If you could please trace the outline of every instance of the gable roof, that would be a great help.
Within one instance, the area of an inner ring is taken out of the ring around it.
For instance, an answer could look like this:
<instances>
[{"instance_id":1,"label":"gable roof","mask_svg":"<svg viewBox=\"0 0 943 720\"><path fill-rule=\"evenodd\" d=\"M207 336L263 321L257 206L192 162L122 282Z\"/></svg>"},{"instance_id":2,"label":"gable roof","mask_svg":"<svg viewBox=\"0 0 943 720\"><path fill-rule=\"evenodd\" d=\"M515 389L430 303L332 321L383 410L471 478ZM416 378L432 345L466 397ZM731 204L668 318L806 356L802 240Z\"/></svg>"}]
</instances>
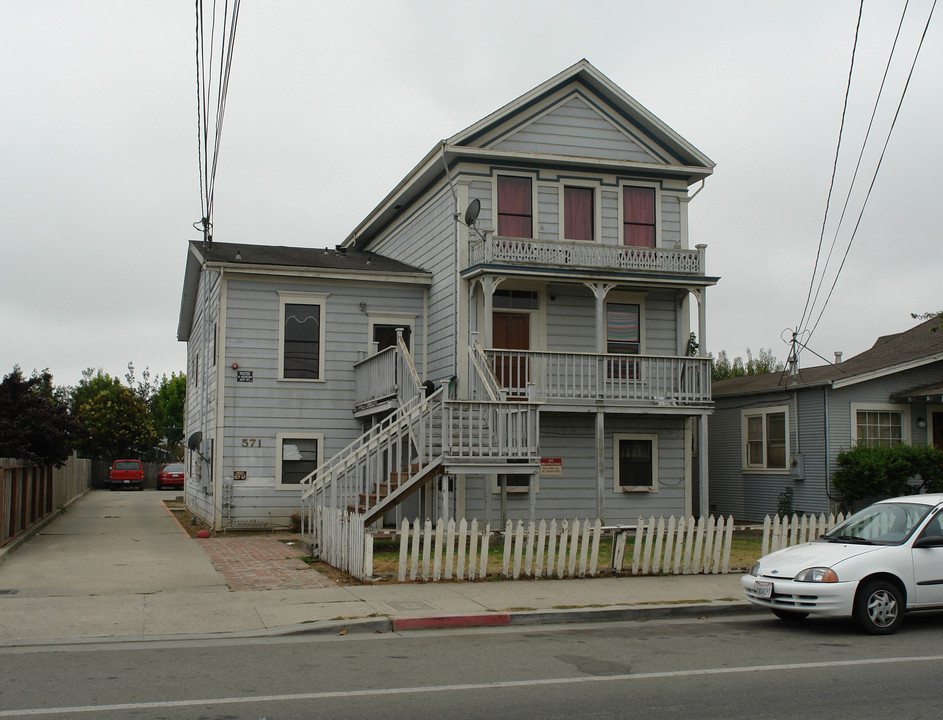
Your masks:
<instances>
[{"instance_id":1,"label":"gable roof","mask_svg":"<svg viewBox=\"0 0 943 720\"><path fill-rule=\"evenodd\" d=\"M343 244L349 247L363 248L410 203L431 187L446 180L445 169L462 160L476 160L482 162L544 162L559 166L591 166L602 170L625 171L654 171L675 176L690 185L711 175L715 164L661 120L646 109L586 60L582 59L575 64L456 134L436 144L426 155L352 232ZM596 109L600 123L625 136L627 151L615 154L593 152L587 144L580 155L542 155L519 151L509 140L512 135L573 99L577 98ZM633 153L627 149L633 144L639 152Z\"/></svg>"},{"instance_id":2,"label":"gable roof","mask_svg":"<svg viewBox=\"0 0 943 720\"><path fill-rule=\"evenodd\" d=\"M513 128L531 120L536 107L554 95L561 94L566 99L581 88L590 92L581 96L591 101L596 97L606 102L605 112L611 115L613 125L625 124L637 128L651 139L664 146L673 156L673 163L665 157L655 162L690 166L687 170L701 177L710 175L716 164L644 107L584 58L575 64L445 141L451 147L493 146L496 139L507 133L509 124Z\"/></svg>"},{"instance_id":3,"label":"gable roof","mask_svg":"<svg viewBox=\"0 0 943 720\"><path fill-rule=\"evenodd\" d=\"M871 348L841 363L824 365L800 369L796 379L783 372L733 378L712 383L712 397L776 392L788 389L799 389L820 386L841 387L858 383L943 360L943 331L936 332L931 329L940 324L940 320L936 317L900 333L879 337Z\"/></svg>"},{"instance_id":4,"label":"gable roof","mask_svg":"<svg viewBox=\"0 0 943 720\"><path fill-rule=\"evenodd\" d=\"M431 285L431 273L375 253L349 249L338 249L278 246L215 242L207 248L201 241L190 241L186 264L177 334L178 341L188 341L191 330L201 271L204 266L213 269L253 274L316 277L384 279L390 281L408 282L424 286Z\"/></svg>"}]
</instances>

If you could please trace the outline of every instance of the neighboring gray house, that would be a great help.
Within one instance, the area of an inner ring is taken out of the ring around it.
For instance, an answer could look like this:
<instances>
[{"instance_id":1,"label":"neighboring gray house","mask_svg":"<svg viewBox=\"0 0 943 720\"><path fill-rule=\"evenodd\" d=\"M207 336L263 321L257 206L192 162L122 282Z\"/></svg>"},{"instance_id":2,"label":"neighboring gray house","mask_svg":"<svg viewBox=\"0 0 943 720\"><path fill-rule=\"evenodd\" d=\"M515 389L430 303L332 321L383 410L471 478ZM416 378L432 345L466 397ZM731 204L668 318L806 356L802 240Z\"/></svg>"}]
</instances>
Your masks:
<instances>
[{"instance_id":1,"label":"neighboring gray house","mask_svg":"<svg viewBox=\"0 0 943 720\"><path fill-rule=\"evenodd\" d=\"M712 512L734 515L738 520L755 521L777 511L779 494L791 487L793 509L800 513L827 513L840 501L831 490L837 455L858 443L883 444L913 443L943 448L943 332L931 331L940 321L932 319L904 332L879 338L871 349L842 362L801 369L795 378L784 372L740 377L713 383L715 409L710 421L710 504Z\"/></svg>"},{"instance_id":2,"label":"neighboring gray house","mask_svg":"<svg viewBox=\"0 0 943 720\"><path fill-rule=\"evenodd\" d=\"M178 339L189 341L188 433L203 433L188 456L187 503L219 527L285 516L302 504L297 482L320 465L314 488L320 503L352 507L387 522L442 513L472 519L592 517L608 523L632 523L641 515L697 514L707 509L707 417L711 411L710 359L688 353L692 330L706 347L706 289L718 280L705 272L705 246L691 247L688 228L689 187L712 175L713 163L584 60L433 148L335 251L272 247L282 260L273 263L258 246L191 245ZM317 348L302 336L295 344L289 322L315 308L320 330ZM316 377L291 377L290 363L319 367ZM410 328L402 343L395 338L395 327ZM238 373L253 370L252 383Z\"/></svg>"}]
</instances>

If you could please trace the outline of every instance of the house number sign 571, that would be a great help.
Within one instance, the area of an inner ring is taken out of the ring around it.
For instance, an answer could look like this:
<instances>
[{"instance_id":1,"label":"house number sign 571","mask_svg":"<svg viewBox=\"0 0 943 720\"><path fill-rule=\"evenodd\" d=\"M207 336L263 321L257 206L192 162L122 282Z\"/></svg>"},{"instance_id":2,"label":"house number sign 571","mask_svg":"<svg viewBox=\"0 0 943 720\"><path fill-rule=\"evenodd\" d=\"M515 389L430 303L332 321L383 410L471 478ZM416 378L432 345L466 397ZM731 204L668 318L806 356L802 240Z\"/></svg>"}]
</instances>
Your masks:
<instances>
[{"instance_id":1,"label":"house number sign 571","mask_svg":"<svg viewBox=\"0 0 943 720\"><path fill-rule=\"evenodd\" d=\"M241 443L242 447L247 448L262 448L262 440L259 438L242 438Z\"/></svg>"}]
</instances>

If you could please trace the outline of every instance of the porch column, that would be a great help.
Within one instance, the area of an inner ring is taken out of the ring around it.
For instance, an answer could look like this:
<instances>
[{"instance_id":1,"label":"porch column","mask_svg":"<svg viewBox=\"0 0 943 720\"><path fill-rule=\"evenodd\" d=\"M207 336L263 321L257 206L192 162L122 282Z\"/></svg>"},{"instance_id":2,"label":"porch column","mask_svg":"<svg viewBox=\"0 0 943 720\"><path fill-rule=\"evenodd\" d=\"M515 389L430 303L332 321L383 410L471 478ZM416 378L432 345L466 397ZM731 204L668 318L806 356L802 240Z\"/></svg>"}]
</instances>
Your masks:
<instances>
[{"instance_id":1,"label":"porch column","mask_svg":"<svg viewBox=\"0 0 943 720\"><path fill-rule=\"evenodd\" d=\"M484 276L481 280L483 295L483 335L482 339L485 348L489 348L493 347L493 294L504 279L491 276Z\"/></svg>"},{"instance_id":2,"label":"porch column","mask_svg":"<svg viewBox=\"0 0 943 720\"><path fill-rule=\"evenodd\" d=\"M698 452L699 468L699 507L700 517L707 518L709 514L709 483L708 474L709 470L708 455L708 414L701 414L699 418L699 448Z\"/></svg>"},{"instance_id":3,"label":"porch column","mask_svg":"<svg viewBox=\"0 0 943 720\"><path fill-rule=\"evenodd\" d=\"M585 282L584 285L590 289L594 296L596 301L596 353L605 353L607 349L607 339L605 319L605 299L610 291L615 287L615 285L602 283L593 283Z\"/></svg>"},{"instance_id":4,"label":"porch column","mask_svg":"<svg viewBox=\"0 0 943 720\"><path fill-rule=\"evenodd\" d=\"M706 287L699 290L695 295L699 303L698 330L699 356L706 356L708 343L707 332L707 312ZM698 250L701 261L701 270L704 271L704 260L706 248L706 244L699 244L695 247Z\"/></svg>"},{"instance_id":5,"label":"porch column","mask_svg":"<svg viewBox=\"0 0 943 720\"><path fill-rule=\"evenodd\" d=\"M595 433L596 457L597 493L597 518L605 525L605 487L606 483L605 478L605 424L604 420L605 416L605 412L599 411L596 414Z\"/></svg>"},{"instance_id":6,"label":"porch column","mask_svg":"<svg viewBox=\"0 0 943 720\"><path fill-rule=\"evenodd\" d=\"M484 475L483 479L484 495L483 499L484 509L484 522L486 526L490 522L492 509L492 488L497 482L497 475Z\"/></svg>"}]
</instances>

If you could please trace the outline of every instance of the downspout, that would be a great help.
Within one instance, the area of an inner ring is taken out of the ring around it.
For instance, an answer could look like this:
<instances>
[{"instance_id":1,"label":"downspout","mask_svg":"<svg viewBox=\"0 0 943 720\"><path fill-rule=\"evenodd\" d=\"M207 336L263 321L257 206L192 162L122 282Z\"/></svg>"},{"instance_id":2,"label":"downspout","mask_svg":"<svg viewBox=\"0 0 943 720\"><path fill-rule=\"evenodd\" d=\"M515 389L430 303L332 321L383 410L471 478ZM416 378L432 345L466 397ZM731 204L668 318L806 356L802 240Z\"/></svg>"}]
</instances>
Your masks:
<instances>
[{"instance_id":1,"label":"downspout","mask_svg":"<svg viewBox=\"0 0 943 720\"><path fill-rule=\"evenodd\" d=\"M830 500L834 500L831 494L830 483L830 450L829 403L829 388L827 385L823 387L824 411L824 440L825 456L824 460L825 468L825 487L826 497Z\"/></svg>"}]
</instances>

